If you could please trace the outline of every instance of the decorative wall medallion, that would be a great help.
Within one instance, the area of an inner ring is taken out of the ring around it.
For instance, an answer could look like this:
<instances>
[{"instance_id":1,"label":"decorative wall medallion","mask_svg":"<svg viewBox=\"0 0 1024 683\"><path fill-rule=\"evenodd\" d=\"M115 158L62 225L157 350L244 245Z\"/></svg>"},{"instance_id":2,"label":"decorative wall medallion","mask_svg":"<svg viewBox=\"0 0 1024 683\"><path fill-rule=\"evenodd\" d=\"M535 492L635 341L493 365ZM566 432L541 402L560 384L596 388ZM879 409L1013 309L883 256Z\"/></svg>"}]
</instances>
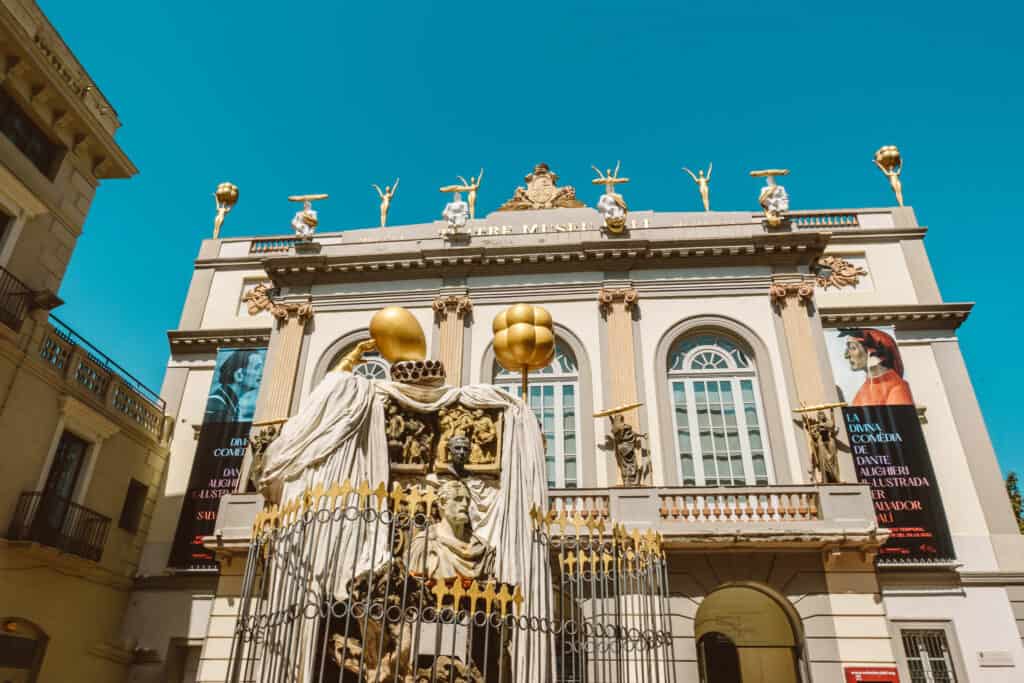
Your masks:
<instances>
[{"instance_id":1,"label":"decorative wall medallion","mask_svg":"<svg viewBox=\"0 0 1024 683\"><path fill-rule=\"evenodd\" d=\"M517 187L512 197L500 207L498 211L527 210L562 208L580 208L585 205L576 198L575 188L571 186L558 187L558 175L550 170L549 166L545 162L536 165L532 173L525 176L526 187Z\"/></svg>"},{"instance_id":2,"label":"decorative wall medallion","mask_svg":"<svg viewBox=\"0 0 1024 683\"><path fill-rule=\"evenodd\" d=\"M864 268L851 263L840 256L832 255L826 255L815 260L812 264L810 270L815 276L817 285L825 289L832 287L839 289L846 287L856 287L861 277L869 274Z\"/></svg>"},{"instance_id":3,"label":"decorative wall medallion","mask_svg":"<svg viewBox=\"0 0 1024 683\"><path fill-rule=\"evenodd\" d=\"M272 309L274 303L272 297L276 290L271 282L264 282L258 284L252 289L244 294L242 298L247 307L247 311L249 315L256 315L263 311Z\"/></svg>"}]
</instances>

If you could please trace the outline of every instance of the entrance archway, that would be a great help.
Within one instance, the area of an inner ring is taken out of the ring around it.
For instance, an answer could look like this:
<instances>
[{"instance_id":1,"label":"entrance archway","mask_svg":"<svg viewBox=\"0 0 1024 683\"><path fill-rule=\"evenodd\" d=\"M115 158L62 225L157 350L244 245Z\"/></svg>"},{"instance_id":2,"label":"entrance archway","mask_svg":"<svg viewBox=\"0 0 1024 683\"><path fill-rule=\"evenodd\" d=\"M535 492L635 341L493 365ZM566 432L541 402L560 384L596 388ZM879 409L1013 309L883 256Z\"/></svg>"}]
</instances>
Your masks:
<instances>
[{"instance_id":1,"label":"entrance archway","mask_svg":"<svg viewBox=\"0 0 1024 683\"><path fill-rule=\"evenodd\" d=\"M702 683L799 683L799 621L792 607L767 587L752 583L724 585L709 594L698 609L695 621L695 630ZM738 672L734 663L738 661Z\"/></svg>"}]
</instances>

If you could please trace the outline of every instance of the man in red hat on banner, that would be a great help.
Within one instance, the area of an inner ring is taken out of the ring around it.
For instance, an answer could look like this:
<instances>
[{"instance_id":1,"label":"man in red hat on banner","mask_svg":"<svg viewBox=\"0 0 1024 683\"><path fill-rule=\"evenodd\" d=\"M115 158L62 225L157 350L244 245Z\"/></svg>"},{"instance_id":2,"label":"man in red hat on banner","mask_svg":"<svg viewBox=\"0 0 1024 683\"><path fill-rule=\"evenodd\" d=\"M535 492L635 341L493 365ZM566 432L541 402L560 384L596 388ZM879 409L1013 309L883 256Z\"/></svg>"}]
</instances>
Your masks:
<instances>
[{"instance_id":1,"label":"man in red hat on banner","mask_svg":"<svg viewBox=\"0 0 1024 683\"><path fill-rule=\"evenodd\" d=\"M839 335L847 337L845 357L853 370L863 370L868 376L850 403L851 406L893 405L910 405L914 403L909 385L903 378L903 365L896 342L890 335L877 329L867 328L839 329Z\"/></svg>"}]
</instances>

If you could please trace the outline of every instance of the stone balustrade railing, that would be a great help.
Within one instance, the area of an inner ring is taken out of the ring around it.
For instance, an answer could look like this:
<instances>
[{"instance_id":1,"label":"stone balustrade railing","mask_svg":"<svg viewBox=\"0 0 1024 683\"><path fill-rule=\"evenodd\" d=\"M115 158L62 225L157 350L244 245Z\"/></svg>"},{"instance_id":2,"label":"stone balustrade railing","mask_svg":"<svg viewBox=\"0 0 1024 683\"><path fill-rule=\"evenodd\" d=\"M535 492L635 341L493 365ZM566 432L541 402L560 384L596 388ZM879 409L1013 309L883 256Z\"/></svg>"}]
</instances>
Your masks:
<instances>
[{"instance_id":1,"label":"stone balustrade railing","mask_svg":"<svg viewBox=\"0 0 1024 683\"><path fill-rule=\"evenodd\" d=\"M761 487L753 489L744 489L735 493L720 489L695 489L682 493L660 494L659 514L662 519L684 523L699 522L744 522L749 523L768 522L807 521L820 519L820 508L818 492L803 487L795 490L770 487Z\"/></svg>"},{"instance_id":2,"label":"stone balustrade railing","mask_svg":"<svg viewBox=\"0 0 1024 683\"><path fill-rule=\"evenodd\" d=\"M71 389L95 403L99 403L110 413L159 440L163 437L164 401L158 396L54 317L53 323L43 328L38 347L39 358L55 372L61 376Z\"/></svg>"},{"instance_id":3,"label":"stone balustrade railing","mask_svg":"<svg viewBox=\"0 0 1024 683\"><path fill-rule=\"evenodd\" d=\"M884 540L886 532L878 527L868 486L858 484L839 484L829 485L798 484L794 485L726 487L670 487L558 489L549 491L549 507L556 512L578 513L587 520L597 517L607 522L641 530L653 530L663 535L668 543L680 548L727 543L742 545L769 543L794 547L874 546Z\"/></svg>"},{"instance_id":4,"label":"stone balustrade railing","mask_svg":"<svg viewBox=\"0 0 1024 683\"><path fill-rule=\"evenodd\" d=\"M605 494L576 495L567 490L552 492L549 496L550 509L558 513L566 512L580 514L586 517L600 517L607 520L609 516L609 496Z\"/></svg>"}]
</instances>

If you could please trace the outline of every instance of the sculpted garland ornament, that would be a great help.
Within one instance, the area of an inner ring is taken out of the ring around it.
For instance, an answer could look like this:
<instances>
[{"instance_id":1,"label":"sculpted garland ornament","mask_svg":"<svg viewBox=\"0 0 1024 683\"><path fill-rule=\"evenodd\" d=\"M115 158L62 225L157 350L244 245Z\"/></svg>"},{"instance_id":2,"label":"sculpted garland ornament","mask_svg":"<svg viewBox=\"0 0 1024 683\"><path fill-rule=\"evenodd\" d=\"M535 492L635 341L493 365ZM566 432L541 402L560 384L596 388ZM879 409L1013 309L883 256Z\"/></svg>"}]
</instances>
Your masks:
<instances>
[{"instance_id":1,"label":"sculpted garland ornament","mask_svg":"<svg viewBox=\"0 0 1024 683\"><path fill-rule=\"evenodd\" d=\"M859 284L861 276L865 276L869 273L864 268L851 263L840 256L828 255L819 258L811 265L811 272L815 275L818 286L826 289L833 287L840 289L844 287L855 287Z\"/></svg>"}]
</instances>

